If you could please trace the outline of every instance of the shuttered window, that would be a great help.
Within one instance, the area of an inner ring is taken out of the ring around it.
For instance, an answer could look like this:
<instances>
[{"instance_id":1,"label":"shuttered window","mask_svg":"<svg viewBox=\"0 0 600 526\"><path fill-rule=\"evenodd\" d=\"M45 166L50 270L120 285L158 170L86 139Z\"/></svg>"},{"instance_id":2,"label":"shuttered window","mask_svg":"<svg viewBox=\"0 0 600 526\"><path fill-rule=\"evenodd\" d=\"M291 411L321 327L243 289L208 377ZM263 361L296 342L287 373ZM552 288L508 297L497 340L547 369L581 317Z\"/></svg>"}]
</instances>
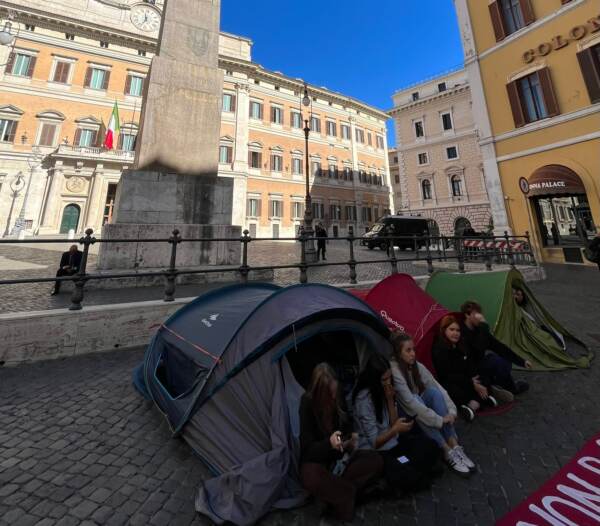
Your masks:
<instances>
[{"instance_id":1,"label":"shuttered window","mask_svg":"<svg viewBox=\"0 0 600 526\"><path fill-rule=\"evenodd\" d=\"M36 57L27 54L15 52L11 52L6 66L6 72L13 75L32 78L36 62Z\"/></svg>"},{"instance_id":2,"label":"shuttered window","mask_svg":"<svg viewBox=\"0 0 600 526\"><path fill-rule=\"evenodd\" d=\"M600 102L600 44L596 45L584 50L577 54L578 59L590 99L592 103L596 103Z\"/></svg>"},{"instance_id":3,"label":"shuttered window","mask_svg":"<svg viewBox=\"0 0 600 526\"><path fill-rule=\"evenodd\" d=\"M292 173L297 175L301 175L303 173L302 164L302 159L298 158L293 158L292 161Z\"/></svg>"},{"instance_id":4,"label":"shuttered window","mask_svg":"<svg viewBox=\"0 0 600 526\"><path fill-rule=\"evenodd\" d=\"M226 93L224 94L223 95L223 111L226 112L235 112L236 104L236 99L235 95L227 93Z\"/></svg>"},{"instance_id":5,"label":"shuttered window","mask_svg":"<svg viewBox=\"0 0 600 526\"><path fill-rule=\"evenodd\" d=\"M107 90L110 76L110 71L98 68L88 67L85 78L84 86L88 88L100 90Z\"/></svg>"},{"instance_id":6,"label":"shuttered window","mask_svg":"<svg viewBox=\"0 0 600 526\"><path fill-rule=\"evenodd\" d=\"M53 82L65 84L68 83L71 64L70 62L61 61L57 61L55 67L54 74L52 80Z\"/></svg>"},{"instance_id":7,"label":"shuttered window","mask_svg":"<svg viewBox=\"0 0 600 526\"><path fill-rule=\"evenodd\" d=\"M260 152L254 151L250 151L248 155L249 155L248 163L249 163L250 168L260 169L262 166L262 153Z\"/></svg>"},{"instance_id":8,"label":"shuttered window","mask_svg":"<svg viewBox=\"0 0 600 526\"><path fill-rule=\"evenodd\" d=\"M490 15L495 35L497 41L503 40L507 36L530 24L535 21L535 18L530 0L497 0L489 4Z\"/></svg>"},{"instance_id":9,"label":"shuttered window","mask_svg":"<svg viewBox=\"0 0 600 526\"><path fill-rule=\"evenodd\" d=\"M18 123L16 121L8 119L0 119L0 141L12 143L14 140Z\"/></svg>"},{"instance_id":10,"label":"shuttered window","mask_svg":"<svg viewBox=\"0 0 600 526\"><path fill-rule=\"evenodd\" d=\"M53 146L55 141L57 126L56 124L48 123L43 123L42 125L38 142L38 145L45 146Z\"/></svg>"},{"instance_id":11,"label":"shuttered window","mask_svg":"<svg viewBox=\"0 0 600 526\"><path fill-rule=\"evenodd\" d=\"M247 217L261 217L261 200L257 198L249 198L247 201Z\"/></svg>"},{"instance_id":12,"label":"shuttered window","mask_svg":"<svg viewBox=\"0 0 600 526\"><path fill-rule=\"evenodd\" d=\"M76 136L76 144L79 146L86 147L95 146L97 141L97 130L83 129L78 129Z\"/></svg>"},{"instance_id":13,"label":"shuttered window","mask_svg":"<svg viewBox=\"0 0 600 526\"><path fill-rule=\"evenodd\" d=\"M126 79L125 94L133 96L142 96L144 82L144 78L136 75L128 75Z\"/></svg>"},{"instance_id":14,"label":"shuttered window","mask_svg":"<svg viewBox=\"0 0 600 526\"><path fill-rule=\"evenodd\" d=\"M282 172L283 170L283 157L280 155L275 154L271 155L271 170L274 172Z\"/></svg>"},{"instance_id":15,"label":"shuttered window","mask_svg":"<svg viewBox=\"0 0 600 526\"><path fill-rule=\"evenodd\" d=\"M528 123L537 121L548 117L552 117L559 114L558 104L554 92L548 68L544 68L532 74L528 75L508 84L507 87L510 103L516 127L520 127Z\"/></svg>"},{"instance_id":16,"label":"shuttered window","mask_svg":"<svg viewBox=\"0 0 600 526\"><path fill-rule=\"evenodd\" d=\"M283 110L281 107L277 106L272 106L271 109L271 122L273 123L282 125L283 123Z\"/></svg>"},{"instance_id":17,"label":"shuttered window","mask_svg":"<svg viewBox=\"0 0 600 526\"><path fill-rule=\"evenodd\" d=\"M294 111L292 112L291 113L291 124L292 128L294 128L298 129L302 128L302 117L300 113Z\"/></svg>"},{"instance_id":18,"label":"shuttered window","mask_svg":"<svg viewBox=\"0 0 600 526\"><path fill-rule=\"evenodd\" d=\"M230 164L232 161L232 156L233 150L231 146L221 145L219 149L219 163L226 164Z\"/></svg>"},{"instance_id":19,"label":"shuttered window","mask_svg":"<svg viewBox=\"0 0 600 526\"><path fill-rule=\"evenodd\" d=\"M255 101L251 101L250 104L250 117L254 119L262 119L263 117L263 104L259 102Z\"/></svg>"},{"instance_id":20,"label":"shuttered window","mask_svg":"<svg viewBox=\"0 0 600 526\"><path fill-rule=\"evenodd\" d=\"M310 127L311 131L315 132L316 133L320 133L321 131L321 122L319 118L315 116L311 117L311 123Z\"/></svg>"}]
</instances>

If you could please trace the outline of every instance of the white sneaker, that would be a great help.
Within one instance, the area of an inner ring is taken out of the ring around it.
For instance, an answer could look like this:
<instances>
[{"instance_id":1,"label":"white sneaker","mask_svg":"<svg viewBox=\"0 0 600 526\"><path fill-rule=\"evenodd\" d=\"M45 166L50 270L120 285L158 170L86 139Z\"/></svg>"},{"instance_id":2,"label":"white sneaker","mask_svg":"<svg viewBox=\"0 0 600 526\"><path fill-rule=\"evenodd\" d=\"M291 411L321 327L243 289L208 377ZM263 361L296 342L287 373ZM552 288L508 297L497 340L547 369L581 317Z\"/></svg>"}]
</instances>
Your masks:
<instances>
[{"instance_id":1,"label":"white sneaker","mask_svg":"<svg viewBox=\"0 0 600 526\"><path fill-rule=\"evenodd\" d=\"M460 406L459 411L460 415L468 422L472 422L474 420L475 416L475 411L472 409L467 405L464 405Z\"/></svg>"},{"instance_id":2,"label":"white sneaker","mask_svg":"<svg viewBox=\"0 0 600 526\"><path fill-rule=\"evenodd\" d=\"M467 456L462 446L459 445L455 447L454 446L453 451L457 452L458 456L460 456L461 460L462 460L463 464L469 468L469 470L474 470L476 466L472 460Z\"/></svg>"},{"instance_id":3,"label":"white sneaker","mask_svg":"<svg viewBox=\"0 0 600 526\"><path fill-rule=\"evenodd\" d=\"M489 395L485 402L489 403L487 404L494 408L498 407L499 405L498 401L496 400L494 396Z\"/></svg>"},{"instance_id":4,"label":"white sneaker","mask_svg":"<svg viewBox=\"0 0 600 526\"><path fill-rule=\"evenodd\" d=\"M457 452L456 448L449 451L446 455L446 461L450 468L456 473L462 476L469 476L470 470L467 466L463 461L461 455Z\"/></svg>"}]
</instances>

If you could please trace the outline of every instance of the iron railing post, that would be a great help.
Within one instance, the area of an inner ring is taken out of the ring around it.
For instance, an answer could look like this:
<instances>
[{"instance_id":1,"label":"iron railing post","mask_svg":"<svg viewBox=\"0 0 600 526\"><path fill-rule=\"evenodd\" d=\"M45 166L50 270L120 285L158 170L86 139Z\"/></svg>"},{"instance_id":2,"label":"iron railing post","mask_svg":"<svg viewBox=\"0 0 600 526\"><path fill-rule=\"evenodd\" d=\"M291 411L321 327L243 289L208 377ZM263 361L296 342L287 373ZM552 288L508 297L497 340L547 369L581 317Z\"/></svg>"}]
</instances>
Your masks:
<instances>
[{"instance_id":1,"label":"iron railing post","mask_svg":"<svg viewBox=\"0 0 600 526\"><path fill-rule=\"evenodd\" d=\"M464 254L463 237L455 237L455 247L457 251L458 265L458 269L460 273L465 273L465 265Z\"/></svg>"},{"instance_id":2,"label":"iron railing post","mask_svg":"<svg viewBox=\"0 0 600 526\"><path fill-rule=\"evenodd\" d=\"M515 262L514 255L508 233L508 231L504 231L504 238L506 242L506 247L509 265L513 268L515 268Z\"/></svg>"},{"instance_id":3,"label":"iron railing post","mask_svg":"<svg viewBox=\"0 0 600 526\"><path fill-rule=\"evenodd\" d=\"M441 239L442 247L442 251L443 261L446 262L447 262L447 240L446 236L442 236Z\"/></svg>"},{"instance_id":4,"label":"iron railing post","mask_svg":"<svg viewBox=\"0 0 600 526\"><path fill-rule=\"evenodd\" d=\"M348 263L350 270L350 284L356 284L357 282L356 263L354 251L354 233L353 226L348 226L348 238L350 254L350 258Z\"/></svg>"},{"instance_id":5,"label":"iron railing post","mask_svg":"<svg viewBox=\"0 0 600 526\"><path fill-rule=\"evenodd\" d=\"M390 252L390 260L392 269L391 274L397 274L398 272L398 267L396 255L395 250L395 240L390 233L389 245L388 245Z\"/></svg>"},{"instance_id":6,"label":"iron railing post","mask_svg":"<svg viewBox=\"0 0 600 526\"><path fill-rule=\"evenodd\" d=\"M438 261L441 261L442 253L441 246L442 240L443 239L439 236L436 237L437 253L437 257Z\"/></svg>"},{"instance_id":7,"label":"iron railing post","mask_svg":"<svg viewBox=\"0 0 600 526\"><path fill-rule=\"evenodd\" d=\"M301 235L301 253L300 276L300 283L306 284L308 280L307 273L306 249L306 233L303 231Z\"/></svg>"},{"instance_id":8,"label":"iron railing post","mask_svg":"<svg viewBox=\"0 0 600 526\"><path fill-rule=\"evenodd\" d=\"M490 242L488 237L484 237L485 262L486 266L486 271L491 271L493 270L492 263L492 259L491 254L489 248Z\"/></svg>"},{"instance_id":9,"label":"iron railing post","mask_svg":"<svg viewBox=\"0 0 600 526\"><path fill-rule=\"evenodd\" d=\"M69 306L69 310L81 310L82 308L81 302L82 302L84 295L84 287L87 280L86 277L86 270L89 251L89 247L97 241L92 235L94 231L90 228L85 231L86 236L79 239L79 243L84 245L83 253L80 265L77 274L77 278L74 282L75 287L71 297L71 305Z\"/></svg>"},{"instance_id":10,"label":"iron railing post","mask_svg":"<svg viewBox=\"0 0 600 526\"><path fill-rule=\"evenodd\" d=\"M527 246L528 254L530 258L530 263L535 266L537 264L534 251L533 252L533 248L531 244L530 235L529 231L525 231L525 235L527 242Z\"/></svg>"},{"instance_id":11,"label":"iron railing post","mask_svg":"<svg viewBox=\"0 0 600 526\"><path fill-rule=\"evenodd\" d=\"M164 301L169 302L174 301L175 286L177 274L176 264L177 250L177 245L183 240L179 235L179 229L174 229L171 236L168 241L171 246L171 253L169 267L165 274L165 280Z\"/></svg>"},{"instance_id":12,"label":"iron railing post","mask_svg":"<svg viewBox=\"0 0 600 526\"><path fill-rule=\"evenodd\" d=\"M416 259L418 260L420 259L419 248L417 240L417 235L415 234L413 234L413 248L414 252L416 255Z\"/></svg>"},{"instance_id":13,"label":"iron railing post","mask_svg":"<svg viewBox=\"0 0 600 526\"><path fill-rule=\"evenodd\" d=\"M430 244L430 239L428 236L426 239L426 253L427 261L428 273L429 275L433 274L434 271L433 262Z\"/></svg>"},{"instance_id":14,"label":"iron railing post","mask_svg":"<svg viewBox=\"0 0 600 526\"><path fill-rule=\"evenodd\" d=\"M248 281L249 268L248 263L248 244L251 240L249 234L249 230L243 230L243 236L240 240L242 244L242 263L240 267L240 272L241 282L247 285Z\"/></svg>"}]
</instances>

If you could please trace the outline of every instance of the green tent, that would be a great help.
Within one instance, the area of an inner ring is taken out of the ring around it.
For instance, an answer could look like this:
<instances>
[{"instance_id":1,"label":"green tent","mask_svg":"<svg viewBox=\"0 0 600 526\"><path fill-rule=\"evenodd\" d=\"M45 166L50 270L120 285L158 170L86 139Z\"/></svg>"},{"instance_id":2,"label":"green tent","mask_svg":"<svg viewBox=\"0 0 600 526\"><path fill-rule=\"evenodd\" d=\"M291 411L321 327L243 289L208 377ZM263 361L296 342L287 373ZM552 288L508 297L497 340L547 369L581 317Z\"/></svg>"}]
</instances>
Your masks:
<instances>
[{"instance_id":1,"label":"green tent","mask_svg":"<svg viewBox=\"0 0 600 526\"><path fill-rule=\"evenodd\" d=\"M482 306L484 315L494 335L524 359L531 361L535 370L559 370L568 368L589 367L593 356L592 352L582 343L557 322L535 297L517 270L471 274L457 274L437 271L431 278L426 289L433 298L451 311L458 312L462 303L468 300L476 301ZM519 288L524 292L527 301L524 307L518 306L513 297L513 287Z\"/></svg>"}]
</instances>

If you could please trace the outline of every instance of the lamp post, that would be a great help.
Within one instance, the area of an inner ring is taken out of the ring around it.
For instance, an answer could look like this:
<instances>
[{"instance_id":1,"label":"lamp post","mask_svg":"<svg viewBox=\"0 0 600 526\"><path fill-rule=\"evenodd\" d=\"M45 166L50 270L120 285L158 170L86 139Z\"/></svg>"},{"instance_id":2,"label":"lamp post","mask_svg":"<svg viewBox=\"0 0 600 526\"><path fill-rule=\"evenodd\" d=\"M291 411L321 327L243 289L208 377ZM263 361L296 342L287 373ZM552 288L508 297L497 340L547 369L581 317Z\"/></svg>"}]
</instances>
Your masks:
<instances>
[{"instance_id":1,"label":"lamp post","mask_svg":"<svg viewBox=\"0 0 600 526\"><path fill-rule=\"evenodd\" d=\"M30 169L30 173L23 201L19 215L16 220L12 230L11 235L19 236L25 229L25 217L27 209L27 204L31 186L31 184L35 171L43 157L41 153L37 147L33 147L31 152L27 159L28 164Z\"/></svg>"},{"instance_id":2,"label":"lamp post","mask_svg":"<svg viewBox=\"0 0 600 526\"><path fill-rule=\"evenodd\" d=\"M307 84L305 82L303 94L301 101L302 106L306 108L310 108L309 116L305 120L301 107L301 118L304 122L305 146L305 176L306 190L305 201L304 224L304 236L308 238L314 237L313 221L312 204L312 200L310 190L310 178L309 147L310 121L312 117L312 102L309 96ZM305 246L306 262L313 263L317 261L317 255L315 247L314 239L307 239Z\"/></svg>"},{"instance_id":3,"label":"lamp post","mask_svg":"<svg viewBox=\"0 0 600 526\"><path fill-rule=\"evenodd\" d=\"M5 237L9 235L11 221L14 208L16 200L20 192L23 188L25 184L24 181L24 176L20 170L16 175L13 181L9 185L12 193L11 195L12 199L11 206L9 212L3 237Z\"/></svg>"}]
</instances>

